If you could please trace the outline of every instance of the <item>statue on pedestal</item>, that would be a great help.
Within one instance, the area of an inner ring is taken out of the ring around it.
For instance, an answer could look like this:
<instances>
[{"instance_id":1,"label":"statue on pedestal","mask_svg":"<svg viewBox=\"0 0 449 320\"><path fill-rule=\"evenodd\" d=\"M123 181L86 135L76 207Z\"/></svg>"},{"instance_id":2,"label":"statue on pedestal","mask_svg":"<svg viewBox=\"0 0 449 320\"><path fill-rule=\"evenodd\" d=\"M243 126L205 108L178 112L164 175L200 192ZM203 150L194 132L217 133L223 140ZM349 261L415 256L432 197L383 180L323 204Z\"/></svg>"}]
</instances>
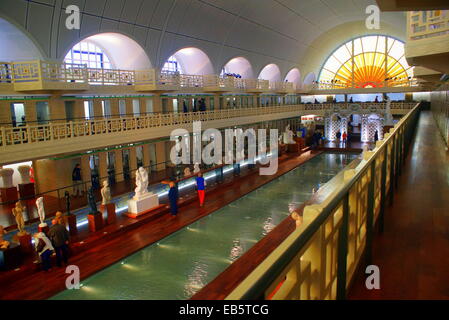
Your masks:
<instances>
[{"instance_id":1,"label":"statue on pedestal","mask_svg":"<svg viewBox=\"0 0 449 320\"><path fill-rule=\"evenodd\" d=\"M194 165L194 169L193 173L196 174L201 171L199 165L199 163L195 163Z\"/></svg>"},{"instance_id":2,"label":"statue on pedestal","mask_svg":"<svg viewBox=\"0 0 449 320\"><path fill-rule=\"evenodd\" d=\"M293 132L294 131L290 130L290 125L287 125L285 129L284 135L283 136L283 140L284 144L294 144L296 143L294 139L293 138Z\"/></svg>"},{"instance_id":3,"label":"statue on pedestal","mask_svg":"<svg viewBox=\"0 0 449 320\"><path fill-rule=\"evenodd\" d=\"M134 198L137 200L149 192L147 191L149 181L148 180L148 174L144 167L140 167L136 172L136 183L135 194Z\"/></svg>"},{"instance_id":4,"label":"statue on pedestal","mask_svg":"<svg viewBox=\"0 0 449 320\"><path fill-rule=\"evenodd\" d=\"M88 204L90 208L90 212L91 214L95 214L98 212L96 203L95 198L94 191L93 187L90 187L87 194L88 198Z\"/></svg>"},{"instance_id":5,"label":"statue on pedestal","mask_svg":"<svg viewBox=\"0 0 449 320\"><path fill-rule=\"evenodd\" d=\"M64 195L66 202L66 215L70 215L71 202L70 201L70 193L67 191L65 191Z\"/></svg>"},{"instance_id":6,"label":"statue on pedestal","mask_svg":"<svg viewBox=\"0 0 449 320\"><path fill-rule=\"evenodd\" d=\"M5 231L3 226L1 224L0 227L0 249L6 249L8 248L10 243L7 241L3 239L3 235L6 234L6 231Z\"/></svg>"},{"instance_id":7,"label":"statue on pedestal","mask_svg":"<svg viewBox=\"0 0 449 320\"><path fill-rule=\"evenodd\" d=\"M20 201L18 201L15 206L12 210L12 212L16 220L17 227L19 232L18 234L19 236L26 235L27 233L24 228L25 222L24 223L23 213L23 209L24 209L21 204Z\"/></svg>"},{"instance_id":8,"label":"statue on pedestal","mask_svg":"<svg viewBox=\"0 0 449 320\"><path fill-rule=\"evenodd\" d=\"M43 197L39 197L36 201L36 206L37 208L40 221L39 227L45 227L48 225L44 222L45 218L45 211L43 203Z\"/></svg>"},{"instance_id":9,"label":"statue on pedestal","mask_svg":"<svg viewBox=\"0 0 449 320\"><path fill-rule=\"evenodd\" d=\"M0 170L0 177L2 178L3 184L3 188L12 188L13 186L13 178L14 170L10 168L3 168L1 169Z\"/></svg>"},{"instance_id":10,"label":"statue on pedestal","mask_svg":"<svg viewBox=\"0 0 449 320\"><path fill-rule=\"evenodd\" d=\"M102 205L105 205L111 203L111 194L109 185L108 180L104 180L106 181L103 181L103 187L101 190L102 201Z\"/></svg>"},{"instance_id":11,"label":"statue on pedestal","mask_svg":"<svg viewBox=\"0 0 449 320\"><path fill-rule=\"evenodd\" d=\"M391 113L391 100L388 96L386 102L387 100L384 121L384 126L394 126L394 124L393 117Z\"/></svg>"},{"instance_id":12,"label":"statue on pedestal","mask_svg":"<svg viewBox=\"0 0 449 320\"><path fill-rule=\"evenodd\" d=\"M27 165L22 165L17 168L17 169L20 175L21 179L21 184L29 184L30 182L30 169L31 167Z\"/></svg>"}]
</instances>

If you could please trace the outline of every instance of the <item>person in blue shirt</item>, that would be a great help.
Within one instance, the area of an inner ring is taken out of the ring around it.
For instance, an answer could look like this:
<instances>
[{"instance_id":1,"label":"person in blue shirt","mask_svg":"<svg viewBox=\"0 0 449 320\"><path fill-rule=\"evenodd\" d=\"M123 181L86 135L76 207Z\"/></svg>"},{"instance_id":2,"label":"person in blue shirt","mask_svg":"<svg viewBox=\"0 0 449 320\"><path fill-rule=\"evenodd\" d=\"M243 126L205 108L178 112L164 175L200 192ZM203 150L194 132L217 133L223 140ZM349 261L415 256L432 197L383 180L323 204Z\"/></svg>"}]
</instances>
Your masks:
<instances>
[{"instance_id":1,"label":"person in blue shirt","mask_svg":"<svg viewBox=\"0 0 449 320\"><path fill-rule=\"evenodd\" d=\"M170 210L172 217L175 217L177 215L178 211L178 204L177 204L179 196L178 191L178 189L175 182L173 181L169 181L171 182L163 182L161 183L168 184L170 188L168 194L169 201L170 205Z\"/></svg>"},{"instance_id":2,"label":"person in blue shirt","mask_svg":"<svg viewBox=\"0 0 449 320\"><path fill-rule=\"evenodd\" d=\"M198 195L201 208L204 204L205 196L205 188L206 182L204 178L203 177L201 172L199 172L197 177L196 180Z\"/></svg>"}]
</instances>

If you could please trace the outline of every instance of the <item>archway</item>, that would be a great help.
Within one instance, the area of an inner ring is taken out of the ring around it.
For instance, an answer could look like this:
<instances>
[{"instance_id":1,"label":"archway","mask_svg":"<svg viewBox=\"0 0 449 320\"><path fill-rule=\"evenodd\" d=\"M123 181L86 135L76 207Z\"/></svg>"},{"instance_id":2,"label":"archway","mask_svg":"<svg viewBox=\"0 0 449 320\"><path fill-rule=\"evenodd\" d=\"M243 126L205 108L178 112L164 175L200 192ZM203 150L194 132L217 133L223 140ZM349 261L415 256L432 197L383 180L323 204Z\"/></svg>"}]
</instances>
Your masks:
<instances>
[{"instance_id":1,"label":"archway","mask_svg":"<svg viewBox=\"0 0 449 320\"><path fill-rule=\"evenodd\" d=\"M164 66L162 67L162 71L168 71L194 75L205 75L214 74L214 69L210 60L206 53L199 49L192 47L184 48L179 50L172 55L164 62ZM177 70L173 70L170 65L173 61L180 65Z\"/></svg>"},{"instance_id":2,"label":"archway","mask_svg":"<svg viewBox=\"0 0 449 320\"><path fill-rule=\"evenodd\" d=\"M301 88L301 76L300 72L298 68L292 68L287 74L285 78L285 81L289 82L294 83L297 89Z\"/></svg>"},{"instance_id":3,"label":"archway","mask_svg":"<svg viewBox=\"0 0 449 320\"><path fill-rule=\"evenodd\" d=\"M303 83L305 88L310 88L316 80L316 76L314 72L309 72L305 77Z\"/></svg>"},{"instance_id":4,"label":"archway","mask_svg":"<svg viewBox=\"0 0 449 320\"><path fill-rule=\"evenodd\" d=\"M13 24L4 19L0 18L0 47L3 48L0 52L0 61L9 62L13 61L28 60L43 59L44 57L41 50L38 47L25 32L21 30Z\"/></svg>"},{"instance_id":5,"label":"archway","mask_svg":"<svg viewBox=\"0 0 449 320\"><path fill-rule=\"evenodd\" d=\"M253 78L254 78L254 74L253 69L251 64L246 58L242 57L237 57L228 61L222 69L221 71L221 75L223 76L227 74L234 74L244 79Z\"/></svg>"},{"instance_id":6,"label":"archway","mask_svg":"<svg viewBox=\"0 0 449 320\"><path fill-rule=\"evenodd\" d=\"M68 51L64 59L65 62L86 64L91 68L117 69L128 70L141 70L148 69L152 67L151 63L144 49L135 41L127 36L117 33L102 33L88 37L77 43Z\"/></svg>"},{"instance_id":7,"label":"archway","mask_svg":"<svg viewBox=\"0 0 449 320\"><path fill-rule=\"evenodd\" d=\"M259 74L258 79L281 82L281 73L279 67L275 64L269 64L263 68Z\"/></svg>"}]
</instances>

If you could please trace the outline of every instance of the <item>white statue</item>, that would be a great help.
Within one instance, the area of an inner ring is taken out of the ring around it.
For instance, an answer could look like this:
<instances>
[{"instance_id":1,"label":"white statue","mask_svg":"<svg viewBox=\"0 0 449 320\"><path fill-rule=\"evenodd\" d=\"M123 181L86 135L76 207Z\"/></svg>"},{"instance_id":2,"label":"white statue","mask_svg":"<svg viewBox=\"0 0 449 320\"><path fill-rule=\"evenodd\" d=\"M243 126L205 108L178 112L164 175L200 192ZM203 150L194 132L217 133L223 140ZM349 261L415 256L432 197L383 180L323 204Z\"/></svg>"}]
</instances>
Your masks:
<instances>
[{"instance_id":1,"label":"white statue","mask_svg":"<svg viewBox=\"0 0 449 320\"><path fill-rule=\"evenodd\" d=\"M287 125L285 129L284 136L283 135L283 140L284 144L294 144L296 143L293 138L293 132L294 131L290 130L290 125Z\"/></svg>"},{"instance_id":2,"label":"white statue","mask_svg":"<svg viewBox=\"0 0 449 320\"><path fill-rule=\"evenodd\" d=\"M38 212L39 217L41 224L40 222L39 227L45 227L48 225L44 222L45 218L45 211L43 201L43 197L39 197L36 201L36 205Z\"/></svg>"},{"instance_id":3,"label":"white statue","mask_svg":"<svg viewBox=\"0 0 449 320\"><path fill-rule=\"evenodd\" d=\"M388 96L386 105L385 116L384 125L387 126L394 126L393 115L392 117L391 110L391 100Z\"/></svg>"},{"instance_id":4,"label":"white statue","mask_svg":"<svg viewBox=\"0 0 449 320\"><path fill-rule=\"evenodd\" d=\"M193 173L196 174L201 171L199 165L199 163L195 163L194 165L194 169Z\"/></svg>"},{"instance_id":5,"label":"white statue","mask_svg":"<svg viewBox=\"0 0 449 320\"><path fill-rule=\"evenodd\" d=\"M148 174L145 168L141 167L140 168L136 170L136 179L135 198L138 199L140 198L149 192L147 191L149 181L148 178Z\"/></svg>"},{"instance_id":6,"label":"white statue","mask_svg":"<svg viewBox=\"0 0 449 320\"><path fill-rule=\"evenodd\" d=\"M103 182L103 186L101 190L102 201L102 205L105 205L111 203L111 194L109 186L108 180L104 180ZM136 176L137 178L137 173Z\"/></svg>"},{"instance_id":7,"label":"white statue","mask_svg":"<svg viewBox=\"0 0 449 320\"><path fill-rule=\"evenodd\" d=\"M0 177L2 178L3 186L1 187L6 188L12 188L13 186L13 178L14 170L10 168L2 168L4 169L0 169Z\"/></svg>"},{"instance_id":8,"label":"white statue","mask_svg":"<svg viewBox=\"0 0 449 320\"><path fill-rule=\"evenodd\" d=\"M30 182L30 169L31 167L27 165L22 165L17 168L17 169L20 175L21 179L21 184L29 184Z\"/></svg>"}]
</instances>

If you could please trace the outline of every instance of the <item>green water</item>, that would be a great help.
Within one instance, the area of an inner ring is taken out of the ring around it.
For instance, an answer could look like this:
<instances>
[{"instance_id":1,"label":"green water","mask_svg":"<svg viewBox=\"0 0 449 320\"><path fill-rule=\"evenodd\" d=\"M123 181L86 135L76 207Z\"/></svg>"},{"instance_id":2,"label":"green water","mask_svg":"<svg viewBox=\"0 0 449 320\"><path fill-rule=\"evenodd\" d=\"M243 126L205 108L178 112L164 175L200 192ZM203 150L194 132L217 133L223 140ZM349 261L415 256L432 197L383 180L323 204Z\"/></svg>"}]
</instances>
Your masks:
<instances>
[{"instance_id":1,"label":"green water","mask_svg":"<svg viewBox=\"0 0 449 320\"><path fill-rule=\"evenodd\" d=\"M158 299L163 300L188 299L224 270L289 215L288 203L301 203L311 197L312 191L328 181L357 156L350 154L335 154L325 153L314 158L297 168L181 230L147 247L82 281L82 287L78 290L66 290L51 298L53 299Z\"/></svg>"}]
</instances>

